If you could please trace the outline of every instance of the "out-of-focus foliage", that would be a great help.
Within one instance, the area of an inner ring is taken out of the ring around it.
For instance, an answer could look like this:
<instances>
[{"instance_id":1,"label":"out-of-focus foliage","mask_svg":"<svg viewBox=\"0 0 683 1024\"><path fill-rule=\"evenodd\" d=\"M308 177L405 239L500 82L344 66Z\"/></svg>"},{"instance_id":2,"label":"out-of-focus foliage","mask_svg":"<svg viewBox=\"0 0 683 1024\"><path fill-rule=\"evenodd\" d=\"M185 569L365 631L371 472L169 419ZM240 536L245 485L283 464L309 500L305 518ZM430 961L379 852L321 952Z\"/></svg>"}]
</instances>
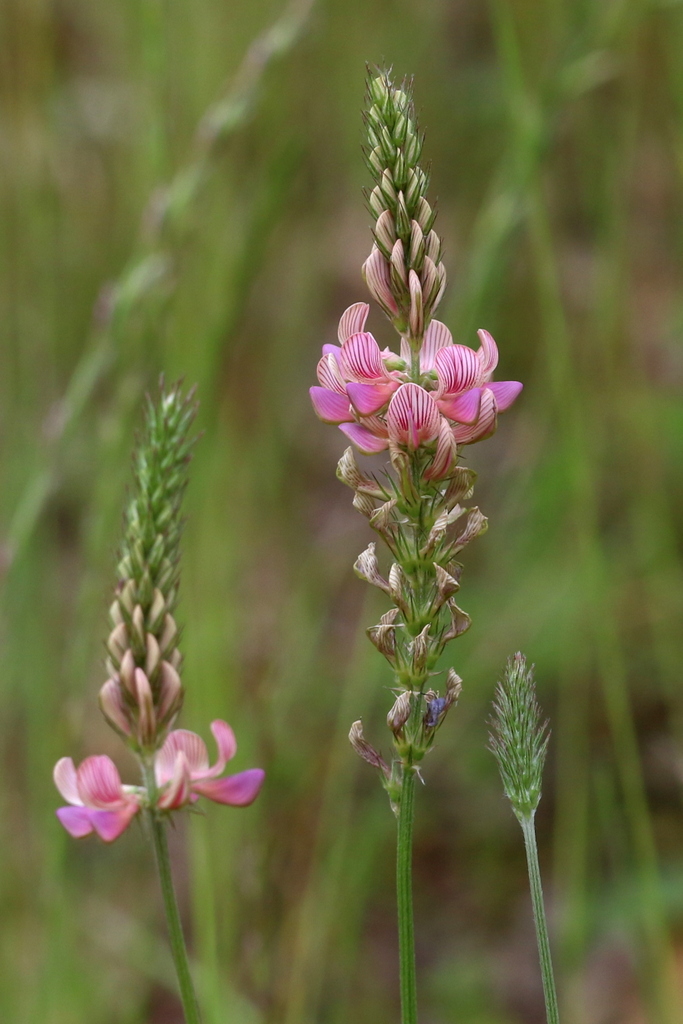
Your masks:
<instances>
[{"instance_id":1,"label":"out-of-focus foliage","mask_svg":"<svg viewBox=\"0 0 683 1024\"><path fill-rule=\"evenodd\" d=\"M359 270L372 242L360 190L369 181L360 154L365 61L393 63L396 75L413 74L451 282L441 312L458 341L474 345L476 327L491 329L502 352L500 377L525 381L525 392L494 438L469 452L490 531L468 550L460 598L474 623L450 655L464 682L463 697L425 765L417 816L416 905L422 1018L426 1024L507 1024L542 1021L542 999L519 833L486 748L488 707L506 656L521 648L536 665L540 702L554 725L538 825L564 1013L578 1024L679 1021L683 946L683 688L683 531L679 509L683 491L683 202L683 6L675 0L456 0L320 0L291 35L271 35L251 56L234 93L225 93L251 41L283 13L276 1L6 0L0 7L0 331L0 503L4 591L0 629L0 1019L25 1024L171 1024L179 1018L148 842L136 829L110 848L60 833L50 767L62 754L110 753L129 782L135 769L97 712L106 618L134 431L140 422L140 398L161 370L199 384L201 429L188 495L182 588L187 728L225 716L242 741L237 768L259 763L269 771L263 797L244 813L214 808L177 831L174 849L207 1024L387 1024L397 1018L396 938L393 911L393 821L375 777L352 753L345 737L354 718L379 737L389 679L363 628L377 619L350 567L370 534L333 472L345 439L314 419L307 397L321 343L334 340L337 318L348 303L366 298ZM373 308L369 325L380 339L390 340L381 312Z\"/></svg>"}]
</instances>

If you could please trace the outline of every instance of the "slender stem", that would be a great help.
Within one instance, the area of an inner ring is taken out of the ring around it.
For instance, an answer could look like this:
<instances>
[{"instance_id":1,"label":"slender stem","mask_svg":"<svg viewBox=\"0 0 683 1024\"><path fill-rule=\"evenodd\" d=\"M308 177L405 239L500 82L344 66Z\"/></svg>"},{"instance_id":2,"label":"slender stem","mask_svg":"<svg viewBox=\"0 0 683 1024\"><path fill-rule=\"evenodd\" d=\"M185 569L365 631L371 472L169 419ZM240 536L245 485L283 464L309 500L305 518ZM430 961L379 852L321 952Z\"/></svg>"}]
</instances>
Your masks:
<instances>
[{"instance_id":1,"label":"slender stem","mask_svg":"<svg viewBox=\"0 0 683 1024\"><path fill-rule=\"evenodd\" d=\"M397 895L399 946L401 1013L402 1024L417 1024L417 1005L412 891L412 843L414 812L415 772L411 766L404 765L398 821L397 852Z\"/></svg>"},{"instance_id":2,"label":"slender stem","mask_svg":"<svg viewBox=\"0 0 683 1024\"><path fill-rule=\"evenodd\" d=\"M201 1024L200 1012L191 976L179 909L172 876L165 821L151 809L148 816L151 828L157 866L159 875L173 959L178 980L186 1024ZM153 768L144 765L144 776L150 798L153 799L156 792L156 783L154 779Z\"/></svg>"},{"instance_id":3,"label":"slender stem","mask_svg":"<svg viewBox=\"0 0 683 1024\"><path fill-rule=\"evenodd\" d=\"M532 815L521 820L524 837L532 902L543 985L547 1020L548 1024L559 1024L559 1012L544 904L536 839L534 817Z\"/></svg>"}]
</instances>

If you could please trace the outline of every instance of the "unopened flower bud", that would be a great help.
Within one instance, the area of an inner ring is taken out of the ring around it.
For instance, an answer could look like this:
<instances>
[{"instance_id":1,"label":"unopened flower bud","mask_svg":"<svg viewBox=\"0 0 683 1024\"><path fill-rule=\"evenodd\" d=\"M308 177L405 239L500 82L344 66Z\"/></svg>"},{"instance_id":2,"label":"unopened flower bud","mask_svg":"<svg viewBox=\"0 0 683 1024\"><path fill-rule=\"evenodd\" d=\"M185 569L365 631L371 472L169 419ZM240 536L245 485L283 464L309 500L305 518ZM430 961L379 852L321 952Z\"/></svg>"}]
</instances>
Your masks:
<instances>
[{"instance_id":1,"label":"unopened flower bud","mask_svg":"<svg viewBox=\"0 0 683 1024\"><path fill-rule=\"evenodd\" d=\"M162 621L166 608L165 598L159 589L155 589L151 606L148 615L148 626L149 630L156 632Z\"/></svg>"},{"instance_id":2,"label":"unopened flower bud","mask_svg":"<svg viewBox=\"0 0 683 1024\"><path fill-rule=\"evenodd\" d=\"M408 282L410 295L410 307L409 322L411 333L414 338L421 338L424 333L424 316L422 290L421 282L416 272L412 268L409 272Z\"/></svg>"},{"instance_id":3,"label":"unopened flower bud","mask_svg":"<svg viewBox=\"0 0 683 1024\"><path fill-rule=\"evenodd\" d=\"M163 723L179 710L182 702L182 685L180 677L175 668L167 661L162 661L160 668L160 679L158 705L158 718Z\"/></svg>"},{"instance_id":4,"label":"unopened flower bud","mask_svg":"<svg viewBox=\"0 0 683 1024\"><path fill-rule=\"evenodd\" d=\"M125 625L122 621L110 632L107 642L107 646L114 662L118 666L123 656L128 648L128 633Z\"/></svg>"},{"instance_id":5,"label":"unopened flower bud","mask_svg":"<svg viewBox=\"0 0 683 1024\"><path fill-rule=\"evenodd\" d=\"M398 308L392 292L390 280L389 265L378 248L374 248L371 254L363 265L363 275L368 288L372 295L390 317L397 316Z\"/></svg>"},{"instance_id":6,"label":"unopened flower bud","mask_svg":"<svg viewBox=\"0 0 683 1024\"><path fill-rule=\"evenodd\" d=\"M136 695L135 678L135 660L132 652L129 648L122 658L118 674L122 684L133 697Z\"/></svg>"},{"instance_id":7,"label":"unopened flower bud","mask_svg":"<svg viewBox=\"0 0 683 1024\"><path fill-rule=\"evenodd\" d=\"M120 602L116 598L110 607L109 612L111 622L113 626L117 626L124 622Z\"/></svg>"},{"instance_id":8,"label":"unopened flower bud","mask_svg":"<svg viewBox=\"0 0 683 1024\"><path fill-rule=\"evenodd\" d=\"M175 641L177 636L177 627L174 619L172 615L166 614L164 621L163 629L159 641L159 645L162 657L166 656L170 648Z\"/></svg>"},{"instance_id":9,"label":"unopened flower bud","mask_svg":"<svg viewBox=\"0 0 683 1024\"><path fill-rule=\"evenodd\" d=\"M387 779L390 777L390 771L388 766L378 751L375 750L366 740L363 734L362 723L360 720L353 723L349 733L349 740L355 752L364 760L371 765L381 770Z\"/></svg>"},{"instance_id":10,"label":"unopened flower bud","mask_svg":"<svg viewBox=\"0 0 683 1024\"><path fill-rule=\"evenodd\" d=\"M423 302L425 309L434 310L434 301L438 293L440 285L435 265L430 257L425 255L423 261L421 275L423 298Z\"/></svg>"},{"instance_id":11,"label":"unopened flower bud","mask_svg":"<svg viewBox=\"0 0 683 1024\"><path fill-rule=\"evenodd\" d=\"M153 678L160 663L161 657L159 645L155 636L151 633L147 633L146 640L146 649L145 672L149 680Z\"/></svg>"},{"instance_id":12,"label":"unopened flower bud","mask_svg":"<svg viewBox=\"0 0 683 1024\"><path fill-rule=\"evenodd\" d=\"M381 148L376 145L371 151L368 157L368 162L372 171L379 175L383 172L384 166L384 161L381 154Z\"/></svg>"},{"instance_id":13,"label":"unopened flower bud","mask_svg":"<svg viewBox=\"0 0 683 1024\"><path fill-rule=\"evenodd\" d=\"M139 667L135 671L136 701L138 711L137 730L139 742L144 746L150 745L155 741L157 726L152 691L147 676Z\"/></svg>"},{"instance_id":14,"label":"unopened flower bud","mask_svg":"<svg viewBox=\"0 0 683 1024\"><path fill-rule=\"evenodd\" d=\"M425 253L425 248L423 232L416 220L412 220L411 225L411 230L409 256L410 267L418 271L421 269Z\"/></svg>"},{"instance_id":15,"label":"unopened flower bud","mask_svg":"<svg viewBox=\"0 0 683 1024\"><path fill-rule=\"evenodd\" d=\"M405 262L404 248L402 240L398 239L393 246L390 257L391 269L390 267L391 280L395 288L401 292L399 293L407 295L408 274Z\"/></svg>"},{"instance_id":16,"label":"unopened flower bud","mask_svg":"<svg viewBox=\"0 0 683 1024\"><path fill-rule=\"evenodd\" d=\"M122 588L119 596L119 600L130 616L132 615L136 601L136 587L134 579L128 579Z\"/></svg>"},{"instance_id":17,"label":"unopened flower bud","mask_svg":"<svg viewBox=\"0 0 683 1024\"><path fill-rule=\"evenodd\" d=\"M371 211L377 219L386 208L386 206L380 187L376 185L368 197L368 201Z\"/></svg>"},{"instance_id":18,"label":"unopened flower bud","mask_svg":"<svg viewBox=\"0 0 683 1024\"><path fill-rule=\"evenodd\" d=\"M411 227L411 220L407 209L403 192L401 190L396 197L396 227L397 233L401 238L406 238L410 235Z\"/></svg>"},{"instance_id":19,"label":"unopened flower bud","mask_svg":"<svg viewBox=\"0 0 683 1024\"><path fill-rule=\"evenodd\" d=\"M374 231L374 234L378 247L382 250L384 257L389 258L396 241L396 233L393 218L389 210L384 210L377 220Z\"/></svg>"},{"instance_id":20,"label":"unopened flower bud","mask_svg":"<svg viewBox=\"0 0 683 1024\"><path fill-rule=\"evenodd\" d=\"M99 699L100 707L106 719L118 732L125 736L131 736L131 726L130 717L122 694L120 685L116 679L111 678L100 688Z\"/></svg>"},{"instance_id":21,"label":"unopened flower bud","mask_svg":"<svg viewBox=\"0 0 683 1024\"><path fill-rule=\"evenodd\" d=\"M380 187L381 194L386 204L392 208L397 203L398 197L390 170L386 168L383 172L379 188ZM400 227L397 223L397 227L400 233Z\"/></svg>"},{"instance_id":22,"label":"unopened flower bud","mask_svg":"<svg viewBox=\"0 0 683 1024\"><path fill-rule=\"evenodd\" d=\"M434 218L434 214L429 204L422 195L417 202L415 213L415 218L418 222L423 232L427 235L431 234L431 228ZM414 177L416 190L419 191L420 187L419 177L415 174ZM429 246L429 236L426 242L427 250L433 260L435 257L431 253Z\"/></svg>"},{"instance_id":23,"label":"unopened flower bud","mask_svg":"<svg viewBox=\"0 0 683 1024\"><path fill-rule=\"evenodd\" d=\"M405 200L409 209L417 202L416 208L418 212L420 208L420 201L424 202L423 198L418 199L420 186L420 181L414 169L409 169L407 176L407 180L405 192Z\"/></svg>"},{"instance_id":24,"label":"unopened flower bud","mask_svg":"<svg viewBox=\"0 0 683 1024\"><path fill-rule=\"evenodd\" d=\"M407 691L402 691L398 696L392 708L387 716L387 724L397 738L402 736L404 726L410 717L412 709L411 693Z\"/></svg>"},{"instance_id":25,"label":"unopened flower bud","mask_svg":"<svg viewBox=\"0 0 683 1024\"><path fill-rule=\"evenodd\" d=\"M132 617L132 626L134 638L137 640L140 647L144 647L145 641L145 627L143 608L139 604L135 606Z\"/></svg>"}]
</instances>

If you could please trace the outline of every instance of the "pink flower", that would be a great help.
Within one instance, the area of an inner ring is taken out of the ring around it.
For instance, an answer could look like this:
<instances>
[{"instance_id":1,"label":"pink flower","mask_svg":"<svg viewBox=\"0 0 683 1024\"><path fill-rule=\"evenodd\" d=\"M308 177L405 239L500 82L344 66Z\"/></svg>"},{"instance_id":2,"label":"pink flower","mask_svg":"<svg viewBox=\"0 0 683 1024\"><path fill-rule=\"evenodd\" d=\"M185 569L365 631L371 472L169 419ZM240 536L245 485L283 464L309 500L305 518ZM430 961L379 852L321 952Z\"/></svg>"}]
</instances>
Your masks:
<instances>
[{"instance_id":1,"label":"pink flower","mask_svg":"<svg viewBox=\"0 0 683 1024\"><path fill-rule=\"evenodd\" d=\"M261 788L265 773L260 769L250 769L234 775L217 778L224 770L227 762L234 757L237 748L233 729L221 719L211 723L211 730L218 746L218 760L213 766L209 766L208 752L204 741L194 732L182 729L170 732L156 758L155 767L156 780L160 790L157 805L161 809L174 810L194 801L201 795L219 803L235 806L247 806L255 800Z\"/></svg>"},{"instance_id":2,"label":"pink flower","mask_svg":"<svg viewBox=\"0 0 683 1024\"><path fill-rule=\"evenodd\" d=\"M122 785L117 768L108 756L101 755L87 757L76 771L72 758L61 758L55 767L53 775L56 786L70 806L59 808L56 813L63 826L73 837L80 838L95 831L106 842L112 842L126 829L141 806L142 795L140 790Z\"/></svg>"},{"instance_id":3,"label":"pink flower","mask_svg":"<svg viewBox=\"0 0 683 1024\"><path fill-rule=\"evenodd\" d=\"M441 416L432 395L418 384L410 382L402 385L390 401L386 416L389 437L392 441L413 451L422 445L435 439L439 433Z\"/></svg>"}]
</instances>

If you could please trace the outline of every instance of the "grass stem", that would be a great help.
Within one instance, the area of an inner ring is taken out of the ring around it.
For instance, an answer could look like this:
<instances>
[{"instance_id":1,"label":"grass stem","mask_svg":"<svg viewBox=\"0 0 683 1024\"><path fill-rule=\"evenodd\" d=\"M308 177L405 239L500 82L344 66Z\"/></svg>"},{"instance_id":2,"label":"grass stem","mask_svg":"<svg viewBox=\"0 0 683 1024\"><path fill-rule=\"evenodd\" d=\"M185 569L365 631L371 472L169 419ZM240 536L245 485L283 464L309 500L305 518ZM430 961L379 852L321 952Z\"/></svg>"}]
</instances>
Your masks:
<instances>
[{"instance_id":1,"label":"grass stem","mask_svg":"<svg viewBox=\"0 0 683 1024\"><path fill-rule=\"evenodd\" d=\"M521 819L524 838L533 910L545 1002L547 1024L559 1024L559 1010L551 956L538 857L534 818L533 814Z\"/></svg>"}]
</instances>

